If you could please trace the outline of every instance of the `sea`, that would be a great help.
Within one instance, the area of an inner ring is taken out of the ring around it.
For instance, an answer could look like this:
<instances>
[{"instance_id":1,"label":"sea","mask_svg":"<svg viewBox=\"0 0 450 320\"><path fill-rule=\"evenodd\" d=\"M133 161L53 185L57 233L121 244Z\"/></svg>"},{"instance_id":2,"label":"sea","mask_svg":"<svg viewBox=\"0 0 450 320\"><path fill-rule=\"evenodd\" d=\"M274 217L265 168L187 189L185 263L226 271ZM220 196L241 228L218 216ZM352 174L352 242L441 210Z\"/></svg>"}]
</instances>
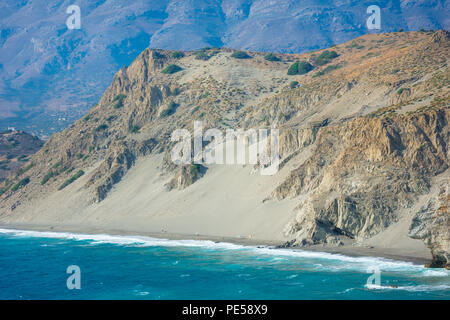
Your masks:
<instances>
[{"instance_id":1,"label":"sea","mask_svg":"<svg viewBox=\"0 0 450 320\"><path fill-rule=\"evenodd\" d=\"M220 299L285 299L289 300L306 299L322 300L329 299L450 299L450 271L443 269L429 269L415 263L375 257L353 257L337 254L299 250L280 249L264 246L247 246L222 242L191 240L171 240L137 236L124 236L100 234L95 235L53 232L44 232L0 229L0 300L69 299L85 300L94 299L165 299Z\"/></svg>"}]
</instances>

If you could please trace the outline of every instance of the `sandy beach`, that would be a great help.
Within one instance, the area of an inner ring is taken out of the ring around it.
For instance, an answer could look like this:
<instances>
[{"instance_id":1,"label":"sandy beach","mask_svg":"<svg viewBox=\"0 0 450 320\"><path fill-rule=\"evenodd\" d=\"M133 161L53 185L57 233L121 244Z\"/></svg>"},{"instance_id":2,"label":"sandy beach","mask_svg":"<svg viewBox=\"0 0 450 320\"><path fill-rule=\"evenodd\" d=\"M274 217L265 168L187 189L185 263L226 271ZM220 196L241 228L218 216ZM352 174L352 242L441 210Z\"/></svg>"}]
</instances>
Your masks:
<instances>
[{"instance_id":1,"label":"sandy beach","mask_svg":"<svg viewBox=\"0 0 450 320\"><path fill-rule=\"evenodd\" d=\"M102 234L122 236L142 236L162 239L175 240L208 240L216 242L221 242L237 244L247 246L267 246L271 247L275 250L281 249L280 246L284 244L279 241L273 241L240 237L213 236L197 234L178 234L170 233L140 232L138 233L132 230L109 230L100 228L72 226L68 225L48 226L33 224L14 224L0 225L0 229L9 229L33 231L44 232L58 232L95 235ZM414 252L410 250L406 252L393 248L379 248L364 245L360 246L346 244L343 246L335 247L319 245L304 247L292 247L287 249L292 250L300 250L332 253L355 257L378 257L409 262L422 265L431 262L431 255L424 254L418 250Z\"/></svg>"},{"instance_id":2,"label":"sandy beach","mask_svg":"<svg viewBox=\"0 0 450 320\"><path fill-rule=\"evenodd\" d=\"M168 192L164 186L169 178L159 173L158 166L161 160L160 156L141 159L114 189L109 197L99 204L83 206L88 195L81 187L86 181L86 175L65 189L46 198L31 204L13 215L0 217L0 228L9 229L79 233L86 234L135 235L169 239L184 239L207 240L235 243L245 245L281 246L291 239L285 236L283 231L287 223L296 215L295 208L298 204L298 198L279 201L261 201L269 196L272 189L273 180L258 174L252 174L250 166L211 166L207 176L185 190L175 190ZM375 237L356 244L348 239L342 239L343 246L314 245L300 249L337 253L353 256L374 256L425 264L431 261L431 254L422 241L409 238L407 232L410 222L410 215L405 214L404 218ZM277 178L281 180L290 168L283 168Z\"/></svg>"}]
</instances>

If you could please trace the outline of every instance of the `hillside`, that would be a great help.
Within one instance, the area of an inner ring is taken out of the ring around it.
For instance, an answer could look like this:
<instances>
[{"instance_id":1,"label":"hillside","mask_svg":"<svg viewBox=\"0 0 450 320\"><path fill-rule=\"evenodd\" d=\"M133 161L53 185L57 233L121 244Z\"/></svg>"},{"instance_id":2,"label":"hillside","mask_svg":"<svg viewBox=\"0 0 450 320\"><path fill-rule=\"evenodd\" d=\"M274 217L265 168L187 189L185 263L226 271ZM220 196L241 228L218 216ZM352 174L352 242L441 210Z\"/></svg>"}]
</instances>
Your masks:
<instances>
[{"instance_id":1,"label":"hillside","mask_svg":"<svg viewBox=\"0 0 450 320\"><path fill-rule=\"evenodd\" d=\"M448 208L449 154L449 81L448 58L450 35L446 31L392 33L367 35L328 49L304 54L276 54L274 58L258 52L239 52L229 49L206 48L200 51L183 52L145 49L130 66L120 70L100 100L86 115L64 131L56 134L23 166L29 170L4 181L0 205L0 224L90 230L125 230L129 232L166 232L188 236L195 235L242 238L273 242L287 246L362 247L382 248L406 256L428 257L427 245L433 257L431 267L449 266ZM202 120L205 128L279 128L281 170L273 176L256 175L254 166L233 165L177 166L171 162L170 155L173 145L169 137L175 129L184 128L192 132L194 120Z\"/></svg>"},{"instance_id":2,"label":"hillside","mask_svg":"<svg viewBox=\"0 0 450 320\"><path fill-rule=\"evenodd\" d=\"M0 130L12 126L40 136L48 135L64 129L79 118L99 99L118 69L129 64L147 47L177 50L193 50L208 46L214 46L257 51L269 51L287 53L296 53L326 48L375 31L366 29L367 6L375 4L371 1L359 1L311 0L307 1L285 0L272 1L264 0L185 1L171 0L147 1L78 1L81 12L81 30L69 30L66 25L68 3L61 1L35 0L31 1L1 1L0 9ZM381 7L382 20L381 29L374 32L392 32L402 29L406 31L450 29L449 1L434 1L386 0L374 2Z\"/></svg>"},{"instance_id":3,"label":"hillside","mask_svg":"<svg viewBox=\"0 0 450 320\"><path fill-rule=\"evenodd\" d=\"M8 130L0 133L0 179L4 180L8 175L22 167L25 163L29 161L29 156L33 154L43 146L44 142L38 138L22 131L14 131Z\"/></svg>"}]
</instances>

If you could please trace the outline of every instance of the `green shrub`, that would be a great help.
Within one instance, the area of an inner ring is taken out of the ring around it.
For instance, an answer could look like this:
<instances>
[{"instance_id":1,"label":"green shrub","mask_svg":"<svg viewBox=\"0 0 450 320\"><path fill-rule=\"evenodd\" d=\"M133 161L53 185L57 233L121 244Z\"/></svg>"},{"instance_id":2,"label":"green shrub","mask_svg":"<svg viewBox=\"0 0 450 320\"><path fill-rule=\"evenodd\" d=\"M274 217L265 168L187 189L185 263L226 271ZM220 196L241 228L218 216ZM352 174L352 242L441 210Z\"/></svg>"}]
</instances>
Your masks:
<instances>
[{"instance_id":1,"label":"green shrub","mask_svg":"<svg viewBox=\"0 0 450 320\"><path fill-rule=\"evenodd\" d=\"M58 189L59 190L61 190L75 181L79 178L84 175L84 171L83 170L79 170L78 172L74 174L71 178L67 179Z\"/></svg>"},{"instance_id":2,"label":"green shrub","mask_svg":"<svg viewBox=\"0 0 450 320\"><path fill-rule=\"evenodd\" d=\"M122 94L118 94L114 99L113 101L115 102L114 107L116 109L121 108L123 105L123 101L126 97L126 95Z\"/></svg>"},{"instance_id":3,"label":"green shrub","mask_svg":"<svg viewBox=\"0 0 450 320\"><path fill-rule=\"evenodd\" d=\"M155 51L151 52L153 53L153 58L156 59L160 59L165 58L165 56L159 52Z\"/></svg>"},{"instance_id":4,"label":"green shrub","mask_svg":"<svg viewBox=\"0 0 450 320\"><path fill-rule=\"evenodd\" d=\"M69 168L63 173L67 174L71 173L75 168L71 167L72 168ZM63 170L65 170L64 168Z\"/></svg>"},{"instance_id":5,"label":"green shrub","mask_svg":"<svg viewBox=\"0 0 450 320\"><path fill-rule=\"evenodd\" d=\"M175 113L176 109L178 106L179 105L174 102L175 101L171 101L167 107L167 108L162 111L160 115L161 118L167 117Z\"/></svg>"},{"instance_id":6,"label":"green shrub","mask_svg":"<svg viewBox=\"0 0 450 320\"><path fill-rule=\"evenodd\" d=\"M264 56L264 58L265 60L274 62L277 61L281 61L281 59L272 53L269 53Z\"/></svg>"},{"instance_id":7,"label":"green shrub","mask_svg":"<svg viewBox=\"0 0 450 320\"><path fill-rule=\"evenodd\" d=\"M290 75L302 75L307 73L313 70L313 66L310 63L303 61L299 62L296 62L289 67L287 74Z\"/></svg>"},{"instance_id":8,"label":"green shrub","mask_svg":"<svg viewBox=\"0 0 450 320\"><path fill-rule=\"evenodd\" d=\"M30 178L28 177L25 178L21 180L15 185L12 187L11 191L14 192L18 190L20 188L26 185L30 182Z\"/></svg>"},{"instance_id":9,"label":"green shrub","mask_svg":"<svg viewBox=\"0 0 450 320\"><path fill-rule=\"evenodd\" d=\"M207 92L206 92L202 95L199 97L202 99L207 98L210 94L208 90Z\"/></svg>"},{"instance_id":10,"label":"green shrub","mask_svg":"<svg viewBox=\"0 0 450 320\"><path fill-rule=\"evenodd\" d=\"M185 56L183 52L177 51L175 52L173 52L172 55L173 58L178 59L183 58Z\"/></svg>"},{"instance_id":11,"label":"green shrub","mask_svg":"<svg viewBox=\"0 0 450 320\"><path fill-rule=\"evenodd\" d=\"M41 185L45 185L50 179L57 175L53 170L50 170L43 178L41 182Z\"/></svg>"},{"instance_id":12,"label":"green shrub","mask_svg":"<svg viewBox=\"0 0 450 320\"><path fill-rule=\"evenodd\" d=\"M253 58L245 52L241 51L236 51L232 53L231 57L238 59L246 59Z\"/></svg>"},{"instance_id":13,"label":"green shrub","mask_svg":"<svg viewBox=\"0 0 450 320\"><path fill-rule=\"evenodd\" d=\"M62 162L62 160L59 161L52 166L53 169L56 169L61 166Z\"/></svg>"},{"instance_id":14,"label":"green shrub","mask_svg":"<svg viewBox=\"0 0 450 320\"><path fill-rule=\"evenodd\" d=\"M402 88L397 91L397 92L400 96L403 92L411 90L408 88Z\"/></svg>"},{"instance_id":15,"label":"green shrub","mask_svg":"<svg viewBox=\"0 0 450 320\"><path fill-rule=\"evenodd\" d=\"M334 51L330 51L326 50L320 54L316 59L315 63L319 66L321 66L327 64L332 60L338 57L338 54Z\"/></svg>"},{"instance_id":16,"label":"green shrub","mask_svg":"<svg viewBox=\"0 0 450 320\"><path fill-rule=\"evenodd\" d=\"M126 95L121 93L117 95L116 95L114 99L114 101L121 100L125 99L126 97Z\"/></svg>"},{"instance_id":17,"label":"green shrub","mask_svg":"<svg viewBox=\"0 0 450 320\"><path fill-rule=\"evenodd\" d=\"M199 175L201 172L202 165L198 164L191 164L191 168L190 173L192 181L193 181L197 180Z\"/></svg>"},{"instance_id":18,"label":"green shrub","mask_svg":"<svg viewBox=\"0 0 450 320\"><path fill-rule=\"evenodd\" d=\"M137 133L140 129L140 127L136 125L133 125L130 129L130 133Z\"/></svg>"},{"instance_id":19,"label":"green shrub","mask_svg":"<svg viewBox=\"0 0 450 320\"><path fill-rule=\"evenodd\" d=\"M164 74L172 74L178 72L182 70L182 68L175 64L172 64L168 66L161 71Z\"/></svg>"},{"instance_id":20,"label":"green shrub","mask_svg":"<svg viewBox=\"0 0 450 320\"><path fill-rule=\"evenodd\" d=\"M205 61L210 59L211 57L210 55L203 51L202 51L195 53L195 59L197 60L201 60Z\"/></svg>"},{"instance_id":21,"label":"green shrub","mask_svg":"<svg viewBox=\"0 0 450 320\"><path fill-rule=\"evenodd\" d=\"M108 125L104 124L99 125L95 130L98 132L101 131L108 129Z\"/></svg>"}]
</instances>

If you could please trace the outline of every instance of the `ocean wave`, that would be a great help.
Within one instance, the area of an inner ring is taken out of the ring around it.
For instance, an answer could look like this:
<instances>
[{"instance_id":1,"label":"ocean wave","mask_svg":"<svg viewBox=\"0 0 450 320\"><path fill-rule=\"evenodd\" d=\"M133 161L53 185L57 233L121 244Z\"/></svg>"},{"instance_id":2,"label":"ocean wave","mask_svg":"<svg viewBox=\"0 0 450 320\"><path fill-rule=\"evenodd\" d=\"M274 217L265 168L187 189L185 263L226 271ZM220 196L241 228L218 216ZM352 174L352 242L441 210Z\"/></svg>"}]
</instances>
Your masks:
<instances>
[{"instance_id":1,"label":"ocean wave","mask_svg":"<svg viewBox=\"0 0 450 320\"><path fill-rule=\"evenodd\" d=\"M446 277L450 276L450 271L448 270L434 270L428 269L423 271L423 276L428 277Z\"/></svg>"},{"instance_id":2,"label":"ocean wave","mask_svg":"<svg viewBox=\"0 0 450 320\"><path fill-rule=\"evenodd\" d=\"M407 262L377 257L353 257L340 254L315 251L310 251L294 249L282 249L270 247L254 246L248 246L224 242L217 242L209 240L173 240L140 236L128 236L101 234L84 234L60 232L36 231L9 229L0 229L0 233L8 234L19 237L28 237L51 238L82 241L86 241L93 245L100 244L112 244L128 246L145 247L196 247L215 250L235 250L246 251L256 255L273 256L277 259L284 257L289 257L303 259L309 259L328 260L326 264L316 262L312 265L316 270L325 271L338 272L348 270L355 270L365 272L368 267L374 268L378 268L382 271L414 271L415 276L448 276L450 273L445 270L441 271L427 270L422 266Z\"/></svg>"}]
</instances>

